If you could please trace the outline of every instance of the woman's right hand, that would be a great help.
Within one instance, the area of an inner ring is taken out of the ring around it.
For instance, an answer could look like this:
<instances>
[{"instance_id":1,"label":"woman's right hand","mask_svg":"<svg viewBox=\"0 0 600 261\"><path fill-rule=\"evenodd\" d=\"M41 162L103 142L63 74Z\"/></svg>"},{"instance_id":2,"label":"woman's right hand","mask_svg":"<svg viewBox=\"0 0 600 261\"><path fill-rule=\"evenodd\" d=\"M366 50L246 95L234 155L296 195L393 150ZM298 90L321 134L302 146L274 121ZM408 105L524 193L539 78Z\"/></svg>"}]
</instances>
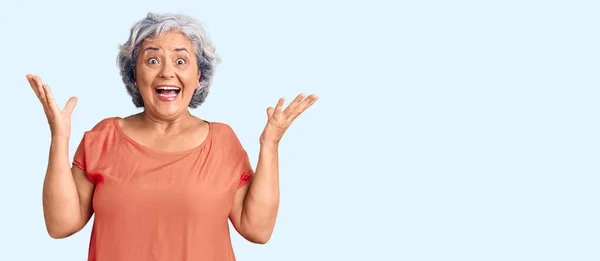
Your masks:
<instances>
[{"instance_id":1,"label":"woman's right hand","mask_svg":"<svg viewBox=\"0 0 600 261\"><path fill-rule=\"evenodd\" d=\"M71 97L67 102L64 109L62 111L55 101L48 85L43 83L40 77L35 75L27 74L26 77L30 85L41 102L49 124L51 133L53 139L57 138L60 139L69 139L71 127L71 116L74 108L77 102L77 97Z\"/></svg>"}]
</instances>

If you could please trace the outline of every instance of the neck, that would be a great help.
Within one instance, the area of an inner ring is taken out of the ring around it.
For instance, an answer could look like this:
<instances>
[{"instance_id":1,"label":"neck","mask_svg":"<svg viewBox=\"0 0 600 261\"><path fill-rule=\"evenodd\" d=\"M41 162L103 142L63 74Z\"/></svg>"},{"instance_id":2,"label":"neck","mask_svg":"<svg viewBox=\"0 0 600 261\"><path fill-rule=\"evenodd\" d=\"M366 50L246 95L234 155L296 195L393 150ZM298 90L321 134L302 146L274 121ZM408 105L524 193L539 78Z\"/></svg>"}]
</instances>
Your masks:
<instances>
[{"instance_id":1,"label":"neck","mask_svg":"<svg viewBox=\"0 0 600 261\"><path fill-rule=\"evenodd\" d=\"M177 132L184 128L192 119L193 121L193 116L187 111L179 115L167 118L158 116L153 114L146 111L139 114L139 123L146 128L165 133L173 132Z\"/></svg>"}]
</instances>

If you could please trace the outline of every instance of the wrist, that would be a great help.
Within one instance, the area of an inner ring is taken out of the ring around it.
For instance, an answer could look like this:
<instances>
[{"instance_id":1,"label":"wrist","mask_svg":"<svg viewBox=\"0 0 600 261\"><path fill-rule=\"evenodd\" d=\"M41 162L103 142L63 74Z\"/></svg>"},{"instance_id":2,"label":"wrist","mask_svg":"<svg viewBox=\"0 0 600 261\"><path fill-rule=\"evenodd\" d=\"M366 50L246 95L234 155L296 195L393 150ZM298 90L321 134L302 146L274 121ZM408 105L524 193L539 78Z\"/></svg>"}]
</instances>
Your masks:
<instances>
[{"instance_id":1,"label":"wrist","mask_svg":"<svg viewBox=\"0 0 600 261\"><path fill-rule=\"evenodd\" d=\"M261 141L260 144L261 149L272 150L277 150L279 146L279 142L275 141Z\"/></svg>"},{"instance_id":2,"label":"wrist","mask_svg":"<svg viewBox=\"0 0 600 261\"><path fill-rule=\"evenodd\" d=\"M69 141L69 137L68 136L52 135L51 138L51 142L67 142Z\"/></svg>"}]
</instances>

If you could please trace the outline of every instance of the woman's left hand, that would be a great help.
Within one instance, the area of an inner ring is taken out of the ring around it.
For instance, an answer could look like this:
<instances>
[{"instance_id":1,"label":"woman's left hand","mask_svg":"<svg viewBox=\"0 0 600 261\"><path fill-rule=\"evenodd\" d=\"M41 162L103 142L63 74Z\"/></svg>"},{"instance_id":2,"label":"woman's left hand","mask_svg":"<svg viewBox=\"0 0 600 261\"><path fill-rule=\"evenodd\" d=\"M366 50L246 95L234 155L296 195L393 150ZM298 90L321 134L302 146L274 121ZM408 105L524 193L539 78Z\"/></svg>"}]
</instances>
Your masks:
<instances>
[{"instance_id":1,"label":"woman's left hand","mask_svg":"<svg viewBox=\"0 0 600 261\"><path fill-rule=\"evenodd\" d=\"M260 138L260 144L273 144L277 145L293 121L319 99L315 94L306 97L300 93L283 111L282 108L284 103L284 99L280 98L275 108L271 107L267 109L268 120L264 130Z\"/></svg>"}]
</instances>

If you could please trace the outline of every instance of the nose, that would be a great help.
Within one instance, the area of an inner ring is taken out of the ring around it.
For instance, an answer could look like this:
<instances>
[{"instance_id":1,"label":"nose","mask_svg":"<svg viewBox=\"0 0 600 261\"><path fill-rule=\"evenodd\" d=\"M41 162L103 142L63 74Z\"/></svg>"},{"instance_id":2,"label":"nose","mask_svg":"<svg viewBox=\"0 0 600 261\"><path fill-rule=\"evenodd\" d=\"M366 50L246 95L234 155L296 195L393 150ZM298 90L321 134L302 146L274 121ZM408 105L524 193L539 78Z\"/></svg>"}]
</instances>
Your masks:
<instances>
[{"instance_id":1,"label":"nose","mask_svg":"<svg viewBox=\"0 0 600 261\"><path fill-rule=\"evenodd\" d=\"M165 78L167 79L174 78L175 76L173 65L170 63L163 63L161 69L159 73L159 77Z\"/></svg>"}]
</instances>

